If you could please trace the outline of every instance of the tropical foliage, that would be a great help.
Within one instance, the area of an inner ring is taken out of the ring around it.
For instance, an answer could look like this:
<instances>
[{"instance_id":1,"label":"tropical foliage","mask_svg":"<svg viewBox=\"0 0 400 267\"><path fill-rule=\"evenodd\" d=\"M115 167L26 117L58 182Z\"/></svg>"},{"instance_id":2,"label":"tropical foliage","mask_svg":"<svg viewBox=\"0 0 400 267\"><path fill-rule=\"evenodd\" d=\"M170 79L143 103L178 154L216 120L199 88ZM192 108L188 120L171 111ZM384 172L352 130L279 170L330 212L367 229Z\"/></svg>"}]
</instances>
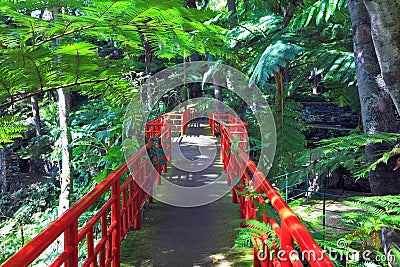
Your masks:
<instances>
[{"instance_id":1,"label":"tropical foliage","mask_svg":"<svg viewBox=\"0 0 400 267\"><path fill-rule=\"evenodd\" d=\"M105 1L100 0L80 1L12 1L0 0L0 158L1 180L0 215L1 263L55 218L62 179L63 150L71 150L71 158L68 164L71 168L72 186L71 202L78 200L124 161L123 152L126 144L122 141L123 115L132 99L132 107L141 110L147 105L153 104L141 87L150 75L175 64L198 60L207 60L227 64L247 74L249 83L257 85L270 105L275 119L277 138L276 156L268 178L295 171L306 165L310 173L316 170L345 168L356 178L365 177L400 154L398 133L361 134L361 127L348 134L313 143L311 152L307 153L310 143L305 133L308 128L301 102L332 102L342 106L350 106L355 115L361 112L353 44L352 22L345 0L220 1L216 0L197 1L167 0ZM343 236L349 243L349 249L362 251L367 245L377 253L383 253L378 236L382 229L398 229L398 198L394 196L382 198L357 198L346 203L364 212L343 213L343 220L352 230ZM221 100L239 114L249 125L250 156L257 162L262 147L268 145L261 142L261 133L251 109L236 95L228 89L220 89ZM246 222L248 228L240 228L236 246L257 247L262 250L265 241L270 246L279 246L278 240L270 226L255 220ZM154 117L171 110L177 105L191 97L216 97L218 88L204 83L201 88L194 90L192 85L175 88L163 97L164 109L154 108L152 113ZM8 163L5 152L11 155L17 155L21 162L29 162L31 172L35 161L47 166L42 182L22 181L23 188L10 189L10 172L16 177L23 172L18 167ZM370 144L384 144L385 149L374 153L373 158L364 151ZM65 115L60 107L60 90L67 96ZM257 208L279 220L267 203ZM60 127L63 114L68 130L64 136ZM152 147L150 152L162 160L160 148ZM320 240L327 246L336 248L330 240ZM313 154L320 156L311 164L310 159ZM315 232L316 239L326 233ZM312 222L304 222L312 229ZM63 146L64 139L68 139L68 144ZM364 263L352 262L350 266ZM96 212L95 206L88 213Z\"/></svg>"},{"instance_id":2,"label":"tropical foliage","mask_svg":"<svg viewBox=\"0 0 400 267\"><path fill-rule=\"evenodd\" d=\"M328 139L323 140L318 143L319 147L305 154L300 160L307 161L311 154L320 155L319 159L313 167L323 169L331 168L336 170L339 166L343 166L353 172L358 177L367 177L369 172L376 169L377 165L381 163L386 163L392 157L400 154L398 146L399 135L395 133L380 133L372 135L364 134L354 134L356 133L347 136ZM365 147L370 144L383 144L381 143L388 144L393 147L390 151L383 150L376 154L375 153L376 160L372 162L369 162L365 153Z\"/></svg>"},{"instance_id":3,"label":"tropical foliage","mask_svg":"<svg viewBox=\"0 0 400 267\"><path fill-rule=\"evenodd\" d=\"M22 137L23 136L19 133L27 128L26 127L21 121L18 117L8 116L3 116L5 117L0 117L0 148L2 148L1 144L8 143L12 142L12 140L18 138Z\"/></svg>"}]
</instances>

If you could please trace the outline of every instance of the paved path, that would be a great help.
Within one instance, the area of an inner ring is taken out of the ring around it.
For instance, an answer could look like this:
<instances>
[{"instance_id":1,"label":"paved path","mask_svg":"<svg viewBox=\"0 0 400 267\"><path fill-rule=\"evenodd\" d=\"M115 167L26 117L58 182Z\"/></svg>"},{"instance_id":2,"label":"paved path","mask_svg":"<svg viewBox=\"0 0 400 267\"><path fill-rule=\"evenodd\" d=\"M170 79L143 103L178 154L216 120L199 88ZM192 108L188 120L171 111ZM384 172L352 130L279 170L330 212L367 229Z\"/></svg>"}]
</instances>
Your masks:
<instances>
[{"instance_id":1,"label":"paved path","mask_svg":"<svg viewBox=\"0 0 400 267\"><path fill-rule=\"evenodd\" d=\"M121 266L161 266L176 267L209 266L251 266L252 256L248 250L238 249L232 249L237 233L236 229L239 224L239 207L231 202L230 193L224 197L213 203L193 208L174 207L156 201L147 208L141 230L130 232L122 244L121 255L122 261ZM189 161L183 162L181 168L193 170L190 164L204 166L211 159L211 165L203 170L193 172L183 170L177 167L171 168L164 178L174 184L191 188L204 186L216 180L222 172L222 165L219 158L219 150L209 153L206 150L211 148L217 140L210 137L209 131L203 123L197 127L193 126L188 128L187 135L173 140L179 144L181 152ZM183 160L178 151L172 151L172 161L179 166L179 161Z\"/></svg>"},{"instance_id":2,"label":"paved path","mask_svg":"<svg viewBox=\"0 0 400 267\"><path fill-rule=\"evenodd\" d=\"M210 136L211 134L205 123L200 123L187 128L186 136L173 138L172 153L171 159L173 167L171 171L166 175L169 181L180 186L189 187L198 187L206 185L213 182L221 175L223 166L220 158L219 139Z\"/></svg>"}]
</instances>

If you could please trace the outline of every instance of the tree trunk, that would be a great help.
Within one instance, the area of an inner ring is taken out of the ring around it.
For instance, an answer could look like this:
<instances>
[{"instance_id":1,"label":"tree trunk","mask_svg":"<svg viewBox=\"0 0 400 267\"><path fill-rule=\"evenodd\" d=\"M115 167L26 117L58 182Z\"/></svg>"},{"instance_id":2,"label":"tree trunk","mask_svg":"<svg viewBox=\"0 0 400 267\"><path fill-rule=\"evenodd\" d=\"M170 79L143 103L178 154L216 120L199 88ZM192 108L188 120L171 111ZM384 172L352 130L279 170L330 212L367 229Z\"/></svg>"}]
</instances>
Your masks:
<instances>
[{"instance_id":1,"label":"tree trunk","mask_svg":"<svg viewBox=\"0 0 400 267\"><path fill-rule=\"evenodd\" d=\"M150 76L151 72L151 48L147 39L145 37L143 43L144 47L145 57L145 61L146 75L149 76ZM150 86L146 86L146 90L147 103L150 109L151 108L152 108L154 104L153 98L152 94L150 90Z\"/></svg>"},{"instance_id":2,"label":"tree trunk","mask_svg":"<svg viewBox=\"0 0 400 267\"><path fill-rule=\"evenodd\" d=\"M215 102L215 108L217 113L221 113L223 109L221 106L221 103L223 99L222 94L222 88L218 85L214 83L214 97L216 101Z\"/></svg>"},{"instance_id":3,"label":"tree trunk","mask_svg":"<svg viewBox=\"0 0 400 267\"><path fill-rule=\"evenodd\" d=\"M282 28L286 28L289 24L295 12L296 8L303 0L292 0L289 4L287 8L284 9L284 18L282 24Z\"/></svg>"},{"instance_id":4,"label":"tree trunk","mask_svg":"<svg viewBox=\"0 0 400 267\"><path fill-rule=\"evenodd\" d=\"M187 99L192 98L200 97L201 95L201 84L197 83L192 83L184 86L184 88L187 88ZM189 62L199 61L200 60L200 56L199 53L195 52L191 52L190 56L189 57ZM196 1L194 0L187 0L186 2L187 8L192 9L197 9ZM186 61L186 55L184 58L184 61Z\"/></svg>"},{"instance_id":5,"label":"tree trunk","mask_svg":"<svg viewBox=\"0 0 400 267\"><path fill-rule=\"evenodd\" d=\"M146 40L148 39L144 39L144 45L145 57L145 61L146 75L150 75L151 73L151 49L148 41Z\"/></svg>"},{"instance_id":6,"label":"tree trunk","mask_svg":"<svg viewBox=\"0 0 400 267\"><path fill-rule=\"evenodd\" d=\"M4 148L0 148L0 192L4 193L7 189L7 185L6 168L6 160Z\"/></svg>"},{"instance_id":7,"label":"tree trunk","mask_svg":"<svg viewBox=\"0 0 400 267\"><path fill-rule=\"evenodd\" d=\"M187 7L190 8L197 8L196 1L194 0L187 0L186 3Z\"/></svg>"},{"instance_id":8,"label":"tree trunk","mask_svg":"<svg viewBox=\"0 0 400 267\"><path fill-rule=\"evenodd\" d=\"M275 102L275 103L277 106L281 106L283 111L284 99L284 87L283 74L283 70L280 68L279 72L274 72L274 76L276 85Z\"/></svg>"},{"instance_id":9,"label":"tree trunk","mask_svg":"<svg viewBox=\"0 0 400 267\"><path fill-rule=\"evenodd\" d=\"M394 254L392 250L393 247L400 251L400 231L392 228L385 228L381 230L380 231L380 236L384 252L387 257L388 261L390 267L397 267L399 266L396 261L393 260L393 256Z\"/></svg>"},{"instance_id":10,"label":"tree trunk","mask_svg":"<svg viewBox=\"0 0 400 267\"><path fill-rule=\"evenodd\" d=\"M361 108L364 132L368 134L373 134L381 132L396 132L396 120L391 99L384 87L379 85L376 78L380 74L380 70L373 41L372 42L370 17L364 4L363 0L347 0L352 22L353 39L356 71ZM398 171L392 171L395 159L390 159L388 164L379 164L375 170L370 172L369 177L370 185L372 193L377 195L394 194L399 194L399 187L393 185L399 184L400 181ZM380 233L383 246L386 255L389 255L390 248L399 242L399 233L392 229L383 229ZM367 156L370 161L376 160L374 155L382 149L387 150L391 148L384 144L367 144L366 151ZM393 266L397 266L392 262Z\"/></svg>"},{"instance_id":11,"label":"tree trunk","mask_svg":"<svg viewBox=\"0 0 400 267\"><path fill-rule=\"evenodd\" d=\"M59 203L58 212L59 216L65 212L69 208L70 204L70 198L72 191L72 178L70 165L71 159L71 149L68 147L71 142L71 138L69 130L69 94L62 89L57 90L58 97L59 119L59 124L61 132L60 139L61 137L61 143L62 159L60 180L61 188Z\"/></svg>"},{"instance_id":12,"label":"tree trunk","mask_svg":"<svg viewBox=\"0 0 400 267\"><path fill-rule=\"evenodd\" d=\"M378 59L382 77L393 101L396 107L398 114L400 114L400 40L400 2L396 0L364 0L367 9L371 20L371 26L372 37Z\"/></svg>"},{"instance_id":13,"label":"tree trunk","mask_svg":"<svg viewBox=\"0 0 400 267\"><path fill-rule=\"evenodd\" d=\"M184 81L184 83L181 87L180 85L180 103L182 103L189 99L190 91L190 89L187 83L187 76L185 71L183 79ZM185 49L183 57L183 61L184 69L188 68L187 67L187 56L186 51Z\"/></svg>"},{"instance_id":14,"label":"tree trunk","mask_svg":"<svg viewBox=\"0 0 400 267\"><path fill-rule=\"evenodd\" d=\"M275 100L276 109L273 111L275 116L277 131L277 138L281 138L282 135L283 137L284 129L284 87L283 70L280 66L279 68L279 72L274 72L274 77L276 85ZM281 127L278 129L279 125ZM279 118L279 122L277 121Z\"/></svg>"},{"instance_id":15,"label":"tree trunk","mask_svg":"<svg viewBox=\"0 0 400 267\"><path fill-rule=\"evenodd\" d=\"M36 95L31 97L31 101L33 117L34 125L37 141L37 147L39 152L41 149L41 139L40 141L41 135L41 124L39 110L38 100L38 96Z\"/></svg>"},{"instance_id":16,"label":"tree trunk","mask_svg":"<svg viewBox=\"0 0 400 267\"><path fill-rule=\"evenodd\" d=\"M347 0L352 23L354 53L357 79L361 108L362 117L364 132L370 134L381 132L392 132L396 130L393 127L393 121L395 117L391 107L391 101L390 97L378 83L376 78L380 73L379 65L371 35L371 28L370 19L365 6L362 0Z\"/></svg>"},{"instance_id":17,"label":"tree trunk","mask_svg":"<svg viewBox=\"0 0 400 267\"><path fill-rule=\"evenodd\" d=\"M236 5L236 4L235 0L228 0L227 2L228 6L228 10L229 10L231 14L230 15L230 23L233 24L237 24L238 20ZM233 28L233 25L232 26Z\"/></svg>"},{"instance_id":18,"label":"tree trunk","mask_svg":"<svg viewBox=\"0 0 400 267\"><path fill-rule=\"evenodd\" d=\"M381 132L396 132L395 116L390 96L386 93L385 88L379 85L376 78L380 73L379 65L371 35L370 17L362 0L347 0L352 22L353 38L355 61L358 86L361 108L364 132L368 134L373 134ZM392 186L400 181L399 176L390 165L380 163L376 170L370 172L370 184L372 193L377 195L392 194L400 193L400 188ZM370 161L376 160L374 156L378 150L391 148L384 144L368 144L366 149L367 155Z\"/></svg>"},{"instance_id":19,"label":"tree trunk","mask_svg":"<svg viewBox=\"0 0 400 267\"><path fill-rule=\"evenodd\" d=\"M190 89L190 93L189 98L192 98L201 97L201 84L199 83L192 83L188 85ZM195 52L193 52L189 57L189 62L195 62L201 60L199 53Z\"/></svg>"}]
</instances>

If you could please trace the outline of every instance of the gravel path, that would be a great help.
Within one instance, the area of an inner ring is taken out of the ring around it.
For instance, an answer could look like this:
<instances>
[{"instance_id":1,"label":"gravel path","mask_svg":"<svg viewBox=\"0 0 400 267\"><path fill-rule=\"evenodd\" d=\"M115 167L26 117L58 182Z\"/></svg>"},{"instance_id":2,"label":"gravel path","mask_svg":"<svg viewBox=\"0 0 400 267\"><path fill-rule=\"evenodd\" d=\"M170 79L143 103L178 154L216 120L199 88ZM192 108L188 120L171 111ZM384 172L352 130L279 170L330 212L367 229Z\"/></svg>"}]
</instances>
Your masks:
<instances>
[{"instance_id":1,"label":"gravel path","mask_svg":"<svg viewBox=\"0 0 400 267\"><path fill-rule=\"evenodd\" d=\"M341 197L333 196L326 198L325 209L325 224L327 228L332 228L333 232L330 234L344 233L353 230L346 226L342 222L342 213L347 212L363 212L356 208L350 207L342 203L342 201L346 200L346 197L361 196L371 196L371 193L366 193L351 191L345 191L341 190L331 190L327 193L341 195ZM301 205L292 208L296 215L300 217L309 222L318 222L322 230L323 222L323 200L312 198L309 203L305 203Z\"/></svg>"}]
</instances>

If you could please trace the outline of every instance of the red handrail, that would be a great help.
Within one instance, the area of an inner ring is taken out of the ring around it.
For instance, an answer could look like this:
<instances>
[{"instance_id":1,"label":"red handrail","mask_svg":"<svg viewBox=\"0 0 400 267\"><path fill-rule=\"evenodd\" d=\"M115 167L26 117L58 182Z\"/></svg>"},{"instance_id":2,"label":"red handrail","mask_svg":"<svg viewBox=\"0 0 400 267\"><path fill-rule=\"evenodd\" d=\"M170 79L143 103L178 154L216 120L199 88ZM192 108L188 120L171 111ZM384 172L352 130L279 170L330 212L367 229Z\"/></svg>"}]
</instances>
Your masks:
<instances>
[{"instance_id":1,"label":"red handrail","mask_svg":"<svg viewBox=\"0 0 400 267\"><path fill-rule=\"evenodd\" d=\"M181 136L185 134L188 125L191 119L196 118L197 114L196 107L191 106L182 113L166 113L155 119L146 123L146 138L154 137L161 132L161 130L165 123L169 124L171 128L171 132L179 133Z\"/></svg>"},{"instance_id":2,"label":"red handrail","mask_svg":"<svg viewBox=\"0 0 400 267\"><path fill-rule=\"evenodd\" d=\"M135 230L141 227L141 208L148 196L137 183L137 178L145 186L152 185L158 175L155 171L150 176L150 161L147 157L143 157L154 143L150 141L144 146L137 153L108 176L91 191L76 203L46 229L0 266L4 267L27 266L35 260L63 234L64 241L64 248L60 255L54 260L51 266L58 266L73 267L78 266L78 257L79 243L86 240L87 254L82 266L110 266L120 266L120 244L133 222ZM88 221L82 229L78 230L78 219L87 209L97 201L111 188L111 193L109 198L96 214ZM135 171L121 186L121 178L132 165ZM101 237L95 245L95 228L98 223L101 227ZM142 179L147 176L147 180Z\"/></svg>"},{"instance_id":3,"label":"red handrail","mask_svg":"<svg viewBox=\"0 0 400 267\"><path fill-rule=\"evenodd\" d=\"M60 255L54 260L51 266L60 266L73 267L78 266L79 260L83 261L82 266L120 266L120 243L133 223L135 229L141 229L141 207L149 196L142 190L143 186L150 190L153 184L158 178L162 168L160 164L156 165L157 172L152 171L150 159L145 155L148 149L156 143L151 140L125 163L108 176L46 229L5 262L1 267L27 266L40 256L53 242L63 234L64 242L64 248ZM214 126L217 121L220 127L216 130L221 134L221 149L222 157L228 176L229 184L235 175L240 174L240 186L236 185L232 192L233 202L240 204L240 217L247 220L257 218L256 208L253 202L241 194L237 194L245 186L255 183L259 192L265 194L280 217L280 225L273 219L263 215L263 221L270 224L280 240L282 250L288 252L293 250L293 240L297 243L301 250L313 251L317 255L317 259L308 260L311 266L334 266L288 206L252 160L242 160L247 158L245 151L247 147L247 125L229 114L214 114L210 121ZM166 127L167 118L163 117L150 122L147 137L161 137L162 146L169 146L165 139L171 138L171 127ZM300 260L287 255L279 260L276 256L272 259L259 259L257 249L254 249L254 266L269 266L273 263L279 262L281 266L303 266ZM110 196L97 213L86 223L82 229L78 230L78 218L111 188ZM87 253L85 259L78 259L79 245L86 237ZM181 130L184 134L184 127L192 117L189 111L182 114ZM231 148L233 136L240 136L240 142L236 153L232 153ZM98 223L101 227L101 237L95 245L95 228ZM121 185L121 178L131 166L134 171ZM255 199L261 203L265 203L265 199L260 196Z\"/></svg>"},{"instance_id":4,"label":"red handrail","mask_svg":"<svg viewBox=\"0 0 400 267\"><path fill-rule=\"evenodd\" d=\"M240 204L240 216L247 221L251 219L257 219L256 207L253 201L266 204L265 198L260 196L253 200L243 195L244 186L253 185L261 195L263 192L269 200L272 206L277 212L280 218L280 225L272 218L268 218L264 212L262 221L266 224L270 224L280 242L281 257L277 257L276 252L273 259L270 259L268 254L266 258L260 258L258 249L254 248L254 266L271 266L277 264L281 266L303 266L303 265L295 253L293 240L295 241L302 252L308 251L307 255L314 254L316 257L310 257L306 259L312 267L334 266L322 249L315 241L310 234L280 195L267 179L263 172L261 172L253 161L248 159L248 155L245 151L247 147L247 125L237 119L233 116L228 114L212 114L209 120L213 134L219 133L221 136L221 158L224 164L224 169L227 173L229 185L235 176L240 176L240 182L232 189L232 202ZM239 136L243 145L239 145L234 154L231 150L233 136ZM278 251L276 247L267 249ZM215 126L218 121L218 128Z\"/></svg>"}]
</instances>

